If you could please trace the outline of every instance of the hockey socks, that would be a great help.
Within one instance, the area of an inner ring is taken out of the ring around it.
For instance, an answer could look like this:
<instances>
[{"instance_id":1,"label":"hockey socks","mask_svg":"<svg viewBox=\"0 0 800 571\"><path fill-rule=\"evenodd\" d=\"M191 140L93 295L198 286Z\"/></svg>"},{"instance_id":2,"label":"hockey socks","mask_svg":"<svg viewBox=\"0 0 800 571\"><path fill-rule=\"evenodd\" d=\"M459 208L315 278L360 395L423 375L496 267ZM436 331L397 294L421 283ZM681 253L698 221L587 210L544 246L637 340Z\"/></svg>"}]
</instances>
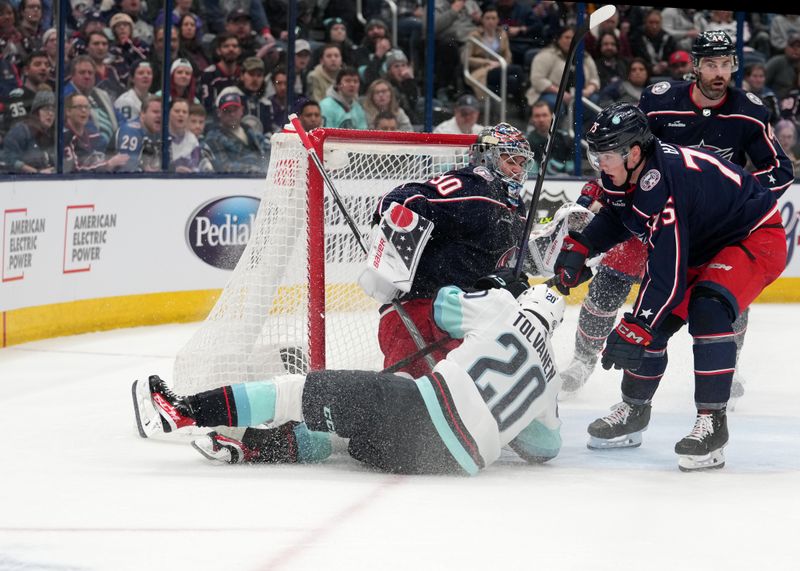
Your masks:
<instances>
[{"instance_id":1,"label":"hockey socks","mask_svg":"<svg viewBox=\"0 0 800 571\"><path fill-rule=\"evenodd\" d=\"M185 398L194 412L194 418L198 426L253 426L265 423L283 424L290 421L302 421L301 401L304 379L304 375L284 375L273 380L234 384L203 392Z\"/></svg>"},{"instance_id":2,"label":"hockey socks","mask_svg":"<svg viewBox=\"0 0 800 571\"><path fill-rule=\"evenodd\" d=\"M732 317L729 307L717 297L709 296L700 296L692 300L689 309L689 331L693 338L695 386L695 401L699 407L719 408L729 401L736 360L736 337L732 327Z\"/></svg>"}]
</instances>

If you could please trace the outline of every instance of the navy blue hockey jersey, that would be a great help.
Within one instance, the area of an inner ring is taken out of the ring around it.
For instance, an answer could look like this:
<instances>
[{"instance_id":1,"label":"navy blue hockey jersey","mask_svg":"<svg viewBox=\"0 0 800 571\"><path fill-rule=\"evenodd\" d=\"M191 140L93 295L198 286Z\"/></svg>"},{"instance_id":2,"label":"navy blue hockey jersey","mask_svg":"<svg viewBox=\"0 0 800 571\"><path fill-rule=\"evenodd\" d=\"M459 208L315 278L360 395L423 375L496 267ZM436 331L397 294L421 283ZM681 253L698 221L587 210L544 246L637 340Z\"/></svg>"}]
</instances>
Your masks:
<instances>
[{"instance_id":1,"label":"navy blue hockey jersey","mask_svg":"<svg viewBox=\"0 0 800 571\"><path fill-rule=\"evenodd\" d=\"M444 285L454 285L462 289L471 287L478 278L491 273L497 268L508 267L513 264L524 229L525 221L523 206L515 207L509 203L505 184L483 166L471 166L449 171L426 182L410 182L393 189L381 199L375 217L376 221L391 202L398 202L434 223L434 228L422 255L410 292L402 299L432 298L437 290Z\"/></svg>"},{"instance_id":2,"label":"navy blue hockey jersey","mask_svg":"<svg viewBox=\"0 0 800 571\"><path fill-rule=\"evenodd\" d=\"M775 194L764 189L753 176L742 168L707 151L658 142L653 153L646 161L637 183L626 189L615 187L606 175L602 177L607 205L596 215L582 233L602 253L634 233L648 245L648 259L640 293L639 305L652 311L642 317L655 328L681 301L687 288L687 268L704 264L725 247L740 241L778 212Z\"/></svg>"},{"instance_id":3,"label":"navy blue hockey jersey","mask_svg":"<svg viewBox=\"0 0 800 571\"><path fill-rule=\"evenodd\" d=\"M680 82L672 83L664 81L653 85L643 91L638 107L646 113L652 133L663 141L679 145L707 149L743 167L747 165L748 156L753 165L753 173L761 185L780 195L790 186L794 179L792 163L776 139L769 121L769 111L757 96L734 87L729 87L726 95L716 107L698 108L691 98L692 90L697 89L695 82Z\"/></svg>"}]
</instances>

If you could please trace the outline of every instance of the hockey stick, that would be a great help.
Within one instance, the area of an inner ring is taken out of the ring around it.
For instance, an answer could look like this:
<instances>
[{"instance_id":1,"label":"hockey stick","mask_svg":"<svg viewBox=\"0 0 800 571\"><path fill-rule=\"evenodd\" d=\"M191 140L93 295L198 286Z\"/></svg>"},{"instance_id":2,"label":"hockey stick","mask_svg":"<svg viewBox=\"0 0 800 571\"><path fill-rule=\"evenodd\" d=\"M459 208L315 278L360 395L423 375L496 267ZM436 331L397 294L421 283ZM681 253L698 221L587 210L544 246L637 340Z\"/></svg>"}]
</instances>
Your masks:
<instances>
[{"instance_id":1,"label":"hockey stick","mask_svg":"<svg viewBox=\"0 0 800 571\"><path fill-rule=\"evenodd\" d=\"M576 55L578 46L590 28L594 28L610 18L615 14L617 8L613 5L604 5L593 12L576 31L571 42L566 58L564 70L562 74L556 100L552 119L542 161L540 165L523 235L518 249L519 253L515 268L515 276L520 276L535 216L534 212L539 200L546 170L550 160L551 152L555 131L568 82L572 63Z\"/></svg>"},{"instance_id":2,"label":"hockey stick","mask_svg":"<svg viewBox=\"0 0 800 571\"><path fill-rule=\"evenodd\" d=\"M338 208L345 219L363 253L367 254L369 250L355 222L343 202L340 195L316 151L307 133L300 122L296 114L291 114L288 118L292 124L308 154L330 191ZM420 352L425 351L426 347L424 339L413 321L402 306L397 300L392 300L391 304L403 323L412 339ZM422 353L432 372L436 364L430 353Z\"/></svg>"}]
</instances>

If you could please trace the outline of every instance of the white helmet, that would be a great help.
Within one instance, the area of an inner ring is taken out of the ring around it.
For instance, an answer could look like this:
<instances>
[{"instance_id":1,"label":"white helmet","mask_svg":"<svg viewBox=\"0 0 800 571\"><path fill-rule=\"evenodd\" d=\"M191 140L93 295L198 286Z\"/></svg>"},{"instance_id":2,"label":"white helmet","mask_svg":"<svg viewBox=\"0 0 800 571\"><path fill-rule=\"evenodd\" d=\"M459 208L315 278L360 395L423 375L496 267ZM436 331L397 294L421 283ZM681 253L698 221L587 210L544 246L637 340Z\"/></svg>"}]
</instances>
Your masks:
<instances>
[{"instance_id":1,"label":"white helmet","mask_svg":"<svg viewBox=\"0 0 800 571\"><path fill-rule=\"evenodd\" d=\"M551 334L558 325L562 323L564 316L566 303L564 299L561 295L544 284L539 284L530 288L521 294L517 300L523 310L530 310L542 318L548 324L548 328Z\"/></svg>"}]
</instances>

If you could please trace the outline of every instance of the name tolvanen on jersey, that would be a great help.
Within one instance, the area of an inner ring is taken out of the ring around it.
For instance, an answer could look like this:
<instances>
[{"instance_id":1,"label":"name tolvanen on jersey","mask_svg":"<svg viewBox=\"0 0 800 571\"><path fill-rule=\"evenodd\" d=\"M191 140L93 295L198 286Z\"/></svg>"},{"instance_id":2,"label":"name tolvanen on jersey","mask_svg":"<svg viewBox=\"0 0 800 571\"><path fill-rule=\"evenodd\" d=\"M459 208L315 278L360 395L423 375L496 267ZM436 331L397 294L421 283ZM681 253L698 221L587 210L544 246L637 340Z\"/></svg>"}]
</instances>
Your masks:
<instances>
[{"instance_id":1,"label":"name tolvanen on jersey","mask_svg":"<svg viewBox=\"0 0 800 571\"><path fill-rule=\"evenodd\" d=\"M542 370L546 378L548 384L556 374L556 370L551 357L547 349L545 337L539 332L533 323L521 312L519 312L513 324L539 355ZM532 339L534 333L537 335Z\"/></svg>"}]
</instances>

